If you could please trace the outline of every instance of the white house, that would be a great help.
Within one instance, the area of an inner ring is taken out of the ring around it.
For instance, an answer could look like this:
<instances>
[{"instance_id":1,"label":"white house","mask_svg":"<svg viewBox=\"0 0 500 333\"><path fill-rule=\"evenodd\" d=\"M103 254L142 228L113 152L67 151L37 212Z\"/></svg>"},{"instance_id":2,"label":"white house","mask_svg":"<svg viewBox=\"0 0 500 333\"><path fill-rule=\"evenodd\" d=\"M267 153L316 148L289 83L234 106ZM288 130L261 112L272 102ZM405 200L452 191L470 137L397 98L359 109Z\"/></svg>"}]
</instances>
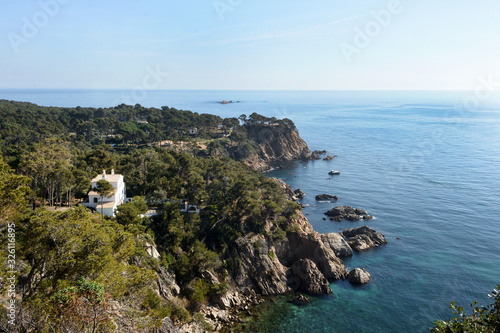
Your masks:
<instances>
[{"instance_id":1,"label":"white house","mask_svg":"<svg viewBox=\"0 0 500 333\"><path fill-rule=\"evenodd\" d=\"M91 190L88 194L89 198L88 202L84 203L85 206L94 208L99 212L101 212L101 208L104 215L114 217L116 208L126 200L126 191L124 179L123 175L117 174L114 173L114 170L111 170L111 174L107 175L105 170L103 170L103 173L92 179L91 184ZM93 189L97 186L97 182L102 179L107 180L113 187L114 189L110 197L104 197L101 204L100 195Z\"/></svg>"}]
</instances>

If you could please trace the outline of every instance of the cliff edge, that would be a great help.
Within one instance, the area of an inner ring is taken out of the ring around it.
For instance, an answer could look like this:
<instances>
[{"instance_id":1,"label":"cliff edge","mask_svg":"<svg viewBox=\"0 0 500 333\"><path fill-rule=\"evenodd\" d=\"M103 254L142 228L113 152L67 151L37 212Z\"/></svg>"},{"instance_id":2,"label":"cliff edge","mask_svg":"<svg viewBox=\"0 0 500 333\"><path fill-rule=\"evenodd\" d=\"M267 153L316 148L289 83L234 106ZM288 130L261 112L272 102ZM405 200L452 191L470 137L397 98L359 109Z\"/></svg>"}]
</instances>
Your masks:
<instances>
[{"instance_id":1,"label":"cliff edge","mask_svg":"<svg viewBox=\"0 0 500 333\"><path fill-rule=\"evenodd\" d=\"M301 159L302 160L310 159L311 154L308 146L304 140L300 137L298 131L293 127L280 124L273 124L269 125L259 124L254 125L244 125L242 128L247 137L248 141L241 145L234 147L230 150L230 156L234 159L243 162L255 170L262 171L268 169L270 164L278 162L288 161Z\"/></svg>"}]
</instances>

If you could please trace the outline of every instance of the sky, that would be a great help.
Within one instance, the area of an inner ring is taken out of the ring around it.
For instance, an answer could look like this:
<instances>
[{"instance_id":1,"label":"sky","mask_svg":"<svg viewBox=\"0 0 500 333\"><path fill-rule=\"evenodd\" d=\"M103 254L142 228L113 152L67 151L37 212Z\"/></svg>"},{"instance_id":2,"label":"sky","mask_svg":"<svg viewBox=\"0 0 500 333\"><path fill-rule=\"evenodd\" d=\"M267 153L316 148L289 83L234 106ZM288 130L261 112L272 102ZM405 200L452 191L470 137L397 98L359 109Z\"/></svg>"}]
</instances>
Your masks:
<instances>
[{"instance_id":1,"label":"sky","mask_svg":"<svg viewBox=\"0 0 500 333\"><path fill-rule=\"evenodd\" d=\"M480 77L490 77L492 81L500 82L500 2L496 0L441 0L437 1L423 0L354 1L340 0L150 0L146 1L124 0L35 0L0 1L0 89L132 89L139 86L148 89L267 90L474 90Z\"/></svg>"}]
</instances>

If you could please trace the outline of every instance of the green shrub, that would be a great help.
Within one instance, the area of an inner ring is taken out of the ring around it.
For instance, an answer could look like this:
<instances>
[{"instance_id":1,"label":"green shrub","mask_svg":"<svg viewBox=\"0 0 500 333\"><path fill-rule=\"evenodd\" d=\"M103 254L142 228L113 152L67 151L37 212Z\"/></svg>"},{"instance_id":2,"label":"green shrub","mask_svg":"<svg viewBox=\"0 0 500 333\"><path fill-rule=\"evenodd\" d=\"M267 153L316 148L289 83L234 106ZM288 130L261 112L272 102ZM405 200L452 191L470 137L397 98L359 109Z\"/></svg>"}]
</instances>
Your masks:
<instances>
[{"instance_id":1,"label":"green shrub","mask_svg":"<svg viewBox=\"0 0 500 333\"><path fill-rule=\"evenodd\" d=\"M271 259L275 259L275 254L270 250L269 249L268 255Z\"/></svg>"},{"instance_id":2,"label":"green shrub","mask_svg":"<svg viewBox=\"0 0 500 333\"><path fill-rule=\"evenodd\" d=\"M188 323L192 321L192 318L188 311L182 306L178 306L173 309L172 314L174 320L180 322L184 323Z\"/></svg>"},{"instance_id":3,"label":"green shrub","mask_svg":"<svg viewBox=\"0 0 500 333\"><path fill-rule=\"evenodd\" d=\"M148 309L159 309L162 302L162 301L158 294L151 289L147 289L146 295L142 304L142 307L144 307Z\"/></svg>"}]
</instances>

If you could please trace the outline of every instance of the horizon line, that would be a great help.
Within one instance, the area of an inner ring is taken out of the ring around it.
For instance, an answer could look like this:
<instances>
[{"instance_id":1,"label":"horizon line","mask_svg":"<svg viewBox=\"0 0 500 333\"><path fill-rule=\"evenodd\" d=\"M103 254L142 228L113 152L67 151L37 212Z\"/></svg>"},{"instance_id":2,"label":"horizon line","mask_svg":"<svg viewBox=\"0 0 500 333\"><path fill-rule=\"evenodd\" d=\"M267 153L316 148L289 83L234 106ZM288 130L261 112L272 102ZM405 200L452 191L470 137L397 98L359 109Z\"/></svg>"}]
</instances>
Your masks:
<instances>
[{"instance_id":1,"label":"horizon line","mask_svg":"<svg viewBox=\"0 0 500 333\"><path fill-rule=\"evenodd\" d=\"M182 88L174 88L170 89L144 89L147 91L205 91L209 92L211 91L215 92L220 91L239 91L272 92L288 92L286 91L295 92L327 92L329 91L334 92L338 91L339 92L377 92L381 91L394 92L466 92L474 91L474 89L200 89L192 88L194 89ZM52 91L56 90L63 91L131 91L135 89L127 88L4 88L0 87L0 91L16 91L25 90L48 91Z\"/></svg>"}]
</instances>

